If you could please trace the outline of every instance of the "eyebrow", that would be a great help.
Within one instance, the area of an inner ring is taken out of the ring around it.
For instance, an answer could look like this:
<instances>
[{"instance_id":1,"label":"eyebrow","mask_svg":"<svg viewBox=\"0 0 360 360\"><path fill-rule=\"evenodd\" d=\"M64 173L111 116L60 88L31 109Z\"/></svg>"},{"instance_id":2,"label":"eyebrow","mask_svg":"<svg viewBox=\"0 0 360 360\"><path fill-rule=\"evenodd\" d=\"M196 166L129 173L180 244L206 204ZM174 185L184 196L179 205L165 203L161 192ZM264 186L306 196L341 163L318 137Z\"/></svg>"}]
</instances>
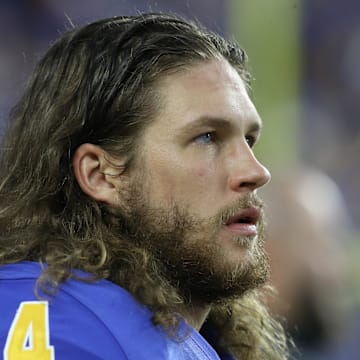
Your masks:
<instances>
[{"instance_id":1,"label":"eyebrow","mask_svg":"<svg viewBox=\"0 0 360 360\"><path fill-rule=\"evenodd\" d=\"M216 128L221 128L227 130L231 130L234 126L234 121L224 118L215 117L207 115L198 118L190 123L186 124L180 129L186 133L208 126ZM260 133L262 129L262 121L252 121L247 128L247 132L256 132Z\"/></svg>"}]
</instances>

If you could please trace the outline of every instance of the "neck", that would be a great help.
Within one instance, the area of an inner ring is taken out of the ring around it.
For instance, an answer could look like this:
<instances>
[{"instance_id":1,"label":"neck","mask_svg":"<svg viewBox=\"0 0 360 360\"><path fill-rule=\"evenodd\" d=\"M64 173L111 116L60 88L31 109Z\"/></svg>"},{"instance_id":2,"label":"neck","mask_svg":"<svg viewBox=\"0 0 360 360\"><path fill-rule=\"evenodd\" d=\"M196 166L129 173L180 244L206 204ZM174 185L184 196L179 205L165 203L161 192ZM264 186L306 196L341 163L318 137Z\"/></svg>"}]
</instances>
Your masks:
<instances>
[{"instance_id":1,"label":"neck","mask_svg":"<svg viewBox=\"0 0 360 360\"><path fill-rule=\"evenodd\" d=\"M184 318L188 323L189 324L199 331L208 316L209 313L211 309L211 305L202 305L194 304L190 303L183 311L180 312L183 314Z\"/></svg>"}]
</instances>

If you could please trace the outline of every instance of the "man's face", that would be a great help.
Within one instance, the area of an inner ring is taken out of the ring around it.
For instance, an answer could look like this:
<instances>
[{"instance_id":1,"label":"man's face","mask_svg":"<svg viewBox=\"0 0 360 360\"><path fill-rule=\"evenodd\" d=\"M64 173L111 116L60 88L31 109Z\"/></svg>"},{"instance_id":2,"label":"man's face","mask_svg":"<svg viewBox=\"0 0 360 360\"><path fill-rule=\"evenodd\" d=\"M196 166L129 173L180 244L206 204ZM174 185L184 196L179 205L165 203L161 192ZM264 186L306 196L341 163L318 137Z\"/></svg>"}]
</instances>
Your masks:
<instances>
[{"instance_id":1,"label":"man's face","mask_svg":"<svg viewBox=\"0 0 360 360\"><path fill-rule=\"evenodd\" d=\"M267 183L270 177L269 173L255 158L252 148L259 136L261 123L255 108L248 96L244 83L234 68L226 60L215 60L192 66L182 72L170 75L161 80L159 87L162 106L154 121L145 130L140 141L141 147L138 158L130 173L131 188L128 195L128 211L131 219L134 235L140 243L147 247L164 266L164 272L183 293L207 302L217 301L239 294L264 282L267 275L267 260L263 251L261 203L255 195L256 189Z\"/></svg>"}]
</instances>

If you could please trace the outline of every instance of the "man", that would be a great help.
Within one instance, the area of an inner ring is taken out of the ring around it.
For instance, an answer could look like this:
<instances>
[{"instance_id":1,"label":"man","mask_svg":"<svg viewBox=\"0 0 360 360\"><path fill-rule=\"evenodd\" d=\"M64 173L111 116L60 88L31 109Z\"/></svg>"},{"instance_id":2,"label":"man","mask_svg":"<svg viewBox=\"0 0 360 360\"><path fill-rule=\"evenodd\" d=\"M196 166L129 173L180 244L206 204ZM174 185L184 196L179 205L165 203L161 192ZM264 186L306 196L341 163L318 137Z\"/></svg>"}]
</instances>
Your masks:
<instances>
[{"instance_id":1,"label":"man","mask_svg":"<svg viewBox=\"0 0 360 360\"><path fill-rule=\"evenodd\" d=\"M263 224L262 205L255 191L269 181L269 172L254 158L253 147L260 135L261 121L247 93L248 79L243 51L221 38L177 17L158 14L147 15L106 19L67 33L48 52L36 68L23 97L14 111L1 160L0 201L1 250L0 255L0 345L5 359L282 359L287 355L285 338L280 326L267 313L260 300L260 289L267 281L268 263L263 248Z\"/></svg>"}]
</instances>

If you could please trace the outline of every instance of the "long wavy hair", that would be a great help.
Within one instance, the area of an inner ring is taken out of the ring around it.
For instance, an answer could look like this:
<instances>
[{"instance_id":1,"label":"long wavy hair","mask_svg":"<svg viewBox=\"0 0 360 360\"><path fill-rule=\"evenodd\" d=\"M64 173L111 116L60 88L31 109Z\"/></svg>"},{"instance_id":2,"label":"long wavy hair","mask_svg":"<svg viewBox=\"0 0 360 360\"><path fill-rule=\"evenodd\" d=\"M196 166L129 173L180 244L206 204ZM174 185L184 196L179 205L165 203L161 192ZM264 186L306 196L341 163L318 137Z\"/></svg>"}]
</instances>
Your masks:
<instances>
[{"instance_id":1,"label":"long wavy hair","mask_svg":"<svg viewBox=\"0 0 360 360\"><path fill-rule=\"evenodd\" d=\"M148 306L153 312L153 321L168 330L174 329L178 323L175 309L184 301L174 287L163 276L151 254L122 238L114 230L114 212L106 206L85 195L77 184L72 167L72 156L78 146L86 142L98 145L111 155L126 154L127 168L131 167L141 145L138 141L141 133L161 108L156 84L162 77L195 64L223 57L236 69L247 84L250 78L245 66L245 52L237 46L195 24L171 15L157 14L146 14L138 16L105 19L68 32L50 48L35 69L22 98L14 109L10 118L8 132L2 143L0 165L0 264L13 263L25 260L37 261L48 264L38 281L39 288L46 292L54 293L60 284L73 276L71 269L80 269L94 275L94 279L107 279L125 288L140 302ZM239 359L285 359L287 355L286 338L280 325L268 313L257 290L247 293L239 299L213 307L208 320L216 329L224 347Z\"/></svg>"}]
</instances>

